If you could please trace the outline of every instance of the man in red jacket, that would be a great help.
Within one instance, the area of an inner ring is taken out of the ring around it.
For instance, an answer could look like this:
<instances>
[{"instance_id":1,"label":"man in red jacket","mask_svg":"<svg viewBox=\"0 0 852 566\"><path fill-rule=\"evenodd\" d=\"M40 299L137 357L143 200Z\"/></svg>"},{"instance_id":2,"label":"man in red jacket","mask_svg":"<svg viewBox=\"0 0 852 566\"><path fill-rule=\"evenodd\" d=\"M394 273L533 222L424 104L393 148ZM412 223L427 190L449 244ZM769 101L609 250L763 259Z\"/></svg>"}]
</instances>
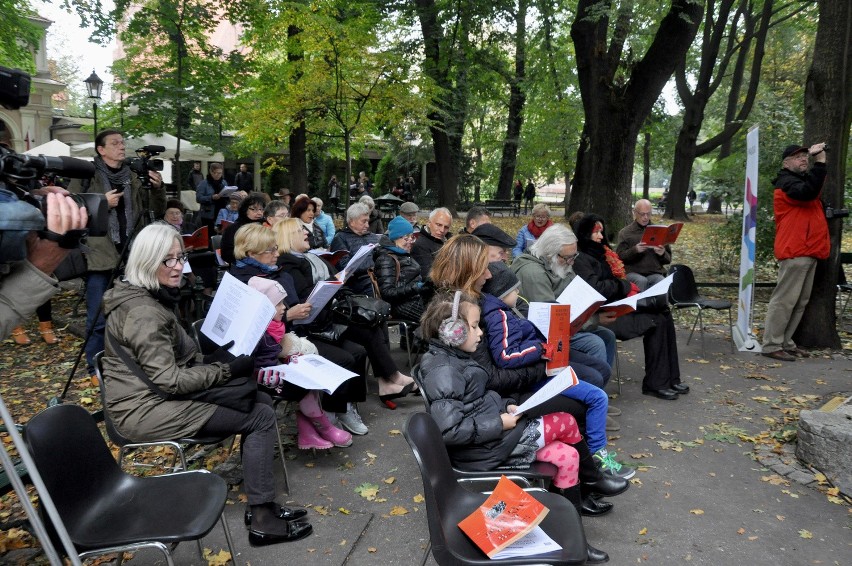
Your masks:
<instances>
[{"instance_id":1,"label":"man in red jacket","mask_svg":"<svg viewBox=\"0 0 852 566\"><path fill-rule=\"evenodd\" d=\"M777 283L770 300L764 330L762 349L765 356L784 361L795 361L797 357L808 357L807 353L797 347L791 338L798 326L810 297L817 260L828 258L830 249L829 233L820 195L826 175L826 165L825 142L808 147L790 144L782 153L782 168L774 181L774 209L776 228L774 252L779 264ZM813 167L809 169L809 156L814 158Z\"/></svg>"}]
</instances>

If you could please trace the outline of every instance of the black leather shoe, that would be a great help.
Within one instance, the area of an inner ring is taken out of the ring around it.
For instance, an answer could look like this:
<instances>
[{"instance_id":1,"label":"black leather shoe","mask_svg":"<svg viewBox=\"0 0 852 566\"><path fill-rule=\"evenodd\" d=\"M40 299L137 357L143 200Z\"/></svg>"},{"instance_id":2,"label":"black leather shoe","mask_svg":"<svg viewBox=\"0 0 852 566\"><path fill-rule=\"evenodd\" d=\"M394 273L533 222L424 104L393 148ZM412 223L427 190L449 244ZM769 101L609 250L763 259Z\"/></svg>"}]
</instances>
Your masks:
<instances>
[{"instance_id":1,"label":"black leather shoe","mask_svg":"<svg viewBox=\"0 0 852 566\"><path fill-rule=\"evenodd\" d=\"M249 542L251 546L262 546L286 542L291 542L299 540L308 536L312 533L312 524L297 521L293 522L282 521L282 525L286 525L283 531L273 533L265 532L252 528L249 532Z\"/></svg>"},{"instance_id":2,"label":"black leather shoe","mask_svg":"<svg viewBox=\"0 0 852 566\"><path fill-rule=\"evenodd\" d=\"M605 563L609 561L609 557L607 553L601 550L597 549L593 547L587 543L587 559L586 564L598 564Z\"/></svg>"},{"instance_id":3,"label":"black leather shoe","mask_svg":"<svg viewBox=\"0 0 852 566\"><path fill-rule=\"evenodd\" d=\"M688 394L690 390L689 386L685 384L682 383L672 384L671 389L673 390L679 394Z\"/></svg>"},{"instance_id":4,"label":"black leather shoe","mask_svg":"<svg viewBox=\"0 0 852 566\"><path fill-rule=\"evenodd\" d=\"M654 396L661 399L668 400L675 400L678 398L678 394L675 390L671 389L649 390L644 390L641 392L645 395Z\"/></svg>"},{"instance_id":5,"label":"black leather shoe","mask_svg":"<svg viewBox=\"0 0 852 566\"><path fill-rule=\"evenodd\" d=\"M595 499L594 497L587 496L582 500L581 509L581 514L584 516L588 516L592 517L605 515L613 509L614 505L610 502Z\"/></svg>"},{"instance_id":6,"label":"black leather shoe","mask_svg":"<svg viewBox=\"0 0 852 566\"><path fill-rule=\"evenodd\" d=\"M287 521L292 521L301 519L307 516L307 509L294 509L283 506L279 506L277 516L279 519L283 519ZM249 506L245 509L244 519L245 525L249 526L251 523L252 514Z\"/></svg>"},{"instance_id":7,"label":"black leather shoe","mask_svg":"<svg viewBox=\"0 0 852 566\"><path fill-rule=\"evenodd\" d=\"M630 484L628 480L622 477L604 473L601 478L593 482L583 482L582 489L584 493L609 497L621 494L629 488Z\"/></svg>"}]
</instances>

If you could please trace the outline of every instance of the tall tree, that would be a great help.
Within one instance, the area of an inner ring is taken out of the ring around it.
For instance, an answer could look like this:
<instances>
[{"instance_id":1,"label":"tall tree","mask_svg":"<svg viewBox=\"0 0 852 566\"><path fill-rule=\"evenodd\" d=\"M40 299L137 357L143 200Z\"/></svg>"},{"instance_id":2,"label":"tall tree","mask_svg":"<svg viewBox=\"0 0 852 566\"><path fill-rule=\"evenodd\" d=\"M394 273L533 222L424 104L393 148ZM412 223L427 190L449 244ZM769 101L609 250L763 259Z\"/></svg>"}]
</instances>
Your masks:
<instances>
[{"instance_id":1,"label":"tall tree","mask_svg":"<svg viewBox=\"0 0 852 566\"><path fill-rule=\"evenodd\" d=\"M822 193L823 203L838 207L842 206L846 164L852 117L852 4L848 0L819 0L819 18L813 59L805 86L805 126L804 139L806 143L827 142L830 148L827 163L828 172ZM828 259L818 262L811 298L794 338L797 343L805 347L840 348L840 340L836 330L835 303L843 220L837 218L828 220L832 251Z\"/></svg>"},{"instance_id":2,"label":"tall tree","mask_svg":"<svg viewBox=\"0 0 852 566\"><path fill-rule=\"evenodd\" d=\"M577 71L585 116L585 122L578 151L575 177L570 197L566 194L567 212L597 210L612 227L627 223L630 209L632 176L637 136L660 93L693 40L700 25L704 4L703 0L672 0L668 9L664 12L651 42L640 59L634 53L641 43L636 27L646 33L656 19L656 14L645 14L631 1L617 3L610 0L579 0L571 30L577 61ZM650 4L643 4L640 8L649 9Z\"/></svg>"},{"instance_id":3,"label":"tall tree","mask_svg":"<svg viewBox=\"0 0 852 566\"><path fill-rule=\"evenodd\" d=\"M0 65L22 69L28 72L35 72L35 66L32 53L37 47L43 33L41 28L31 22L29 18L35 14L28 0L0 0L0 12L3 16L0 20L0 36L6 38L0 45Z\"/></svg>"}]
</instances>

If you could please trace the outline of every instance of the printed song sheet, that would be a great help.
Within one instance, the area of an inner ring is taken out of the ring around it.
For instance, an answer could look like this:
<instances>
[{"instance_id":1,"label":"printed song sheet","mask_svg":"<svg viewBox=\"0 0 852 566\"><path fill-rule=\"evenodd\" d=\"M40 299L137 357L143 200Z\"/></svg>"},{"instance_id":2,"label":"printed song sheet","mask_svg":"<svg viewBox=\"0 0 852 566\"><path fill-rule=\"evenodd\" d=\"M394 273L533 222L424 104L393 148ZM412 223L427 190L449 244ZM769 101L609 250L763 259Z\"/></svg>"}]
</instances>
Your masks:
<instances>
[{"instance_id":1,"label":"printed song sheet","mask_svg":"<svg viewBox=\"0 0 852 566\"><path fill-rule=\"evenodd\" d=\"M368 256L372 254L372 250L376 247L376 244L368 244L359 248L358 250L351 258L344 269L338 273L336 277L340 281L345 282L354 271L357 270L359 264Z\"/></svg>"},{"instance_id":2,"label":"printed song sheet","mask_svg":"<svg viewBox=\"0 0 852 566\"><path fill-rule=\"evenodd\" d=\"M606 302L606 298L580 277L576 276L557 298L557 302L561 304L566 304L571 306L571 322L572 332L577 332L595 312L598 306Z\"/></svg>"},{"instance_id":3,"label":"printed song sheet","mask_svg":"<svg viewBox=\"0 0 852 566\"><path fill-rule=\"evenodd\" d=\"M563 370L557 375L551 379L526 401L519 406L513 414L520 414L554 397L569 388L578 384L578 378L573 369L569 366Z\"/></svg>"},{"instance_id":4,"label":"printed song sheet","mask_svg":"<svg viewBox=\"0 0 852 566\"><path fill-rule=\"evenodd\" d=\"M210 340L221 346L233 340L234 344L228 351L236 356L251 354L275 313L275 308L264 294L241 282L226 272L216 293L201 330Z\"/></svg>"},{"instance_id":5,"label":"printed song sheet","mask_svg":"<svg viewBox=\"0 0 852 566\"><path fill-rule=\"evenodd\" d=\"M666 294L673 281L673 273L645 291L624 299L603 305L600 309L604 310L613 311L620 316L636 310L638 301L642 299L656 296Z\"/></svg>"},{"instance_id":6,"label":"printed song sheet","mask_svg":"<svg viewBox=\"0 0 852 566\"><path fill-rule=\"evenodd\" d=\"M495 560L502 560L510 558L528 556L552 552L562 550L561 545L548 536L540 526L537 526L526 535L508 546L491 558Z\"/></svg>"},{"instance_id":7,"label":"printed song sheet","mask_svg":"<svg viewBox=\"0 0 852 566\"><path fill-rule=\"evenodd\" d=\"M319 281L309 295L305 302L312 305L311 313L307 318L294 321L294 324L308 324L312 323L333 297L336 293L343 285L341 281Z\"/></svg>"},{"instance_id":8,"label":"printed song sheet","mask_svg":"<svg viewBox=\"0 0 852 566\"><path fill-rule=\"evenodd\" d=\"M332 394L342 383L358 375L339 366L319 355L310 354L291 358L290 363L260 369L260 377L279 375L286 381L308 390L321 390Z\"/></svg>"}]
</instances>

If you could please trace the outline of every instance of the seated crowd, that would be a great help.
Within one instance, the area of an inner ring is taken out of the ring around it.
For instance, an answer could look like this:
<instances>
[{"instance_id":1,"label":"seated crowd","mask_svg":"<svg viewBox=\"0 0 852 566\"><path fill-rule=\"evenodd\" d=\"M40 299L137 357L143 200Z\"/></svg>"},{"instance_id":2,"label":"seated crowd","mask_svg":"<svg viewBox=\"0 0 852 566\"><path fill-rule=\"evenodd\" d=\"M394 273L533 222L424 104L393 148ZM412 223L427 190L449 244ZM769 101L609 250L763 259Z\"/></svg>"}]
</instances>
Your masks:
<instances>
[{"instance_id":1,"label":"seated crowd","mask_svg":"<svg viewBox=\"0 0 852 566\"><path fill-rule=\"evenodd\" d=\"M416 377L457 469L476 471L528 466L534 461L551 462L558 470L551 489L565 496L584 517L608 513L614 505L602 499L627 491L634 470L618 462L607 441L607 432L619 429L604 389L611 376L618 341L642 336L646 358L642 393L671 401L690 390L681 382L672 316L663 301L644 301L635 313L619 317L598 312L570 337L570 363L580 383L521 415L512 410L551 379L544 368L556 349L526 317L529 302L554 302L574 278L579 276L611 302L641 291L659 279L671 257L670 249L644 246L635 236L649 220L647 200L635 204L635 223L622 231L616 250L609 246L604 220L595 214L576 214L571 223L553 222L546 204L533 206L531 219L514 239L492 223L487 209L473 207L458 235L452 236L453 215L445 208L434 209L421 228L415 203L406 202L385 229L371 197L365 194L347 209L342 229L336 230L321 200L298 194L289 204L260 193L236 195L218 210L209 194L220 181L221 171L214 168L199 189L200 221L217 231L223 224L219 254L227 272L266 296L276 311L252 356L234 357L223 347L206 343L203 357L175 314L187 260L208 294L214 292L217 270L206 261L197 263L180 238L194 227L183 224L181 203L169 201L163 221L142 229L132 244L125 274L104 297L108 336L103 361L109 415L121 432L136 441L173 437L241 434L250 543L258 545L297 540L312 532L304 511L276 504L272 467L276 423L272 400L287 400L297 404L297 444L300 449L347 447L369 431L357 408L367 397L368 361L382 402L392 410L399 399L418 392L417 382L397 365L392 355L386 325L342 324L329 303L317 314L308 298L318 282L335 280L362 246L374 246L370 255L349 274L336 298L367 295L387 302L391 318L409 322L417 331L401 337L401 345L425 351ZM296 385L261 369L291 362L302 354L318 354L355 374L331 394ZM245 376L259 384L255 401L249 413L192 399L190 394ZM155 384L173 396L167 400L157 396L126 366L114 348L123 348ZM606 553L588 545L588 563L606 562Z\"/></svg>"}]
</instances>

